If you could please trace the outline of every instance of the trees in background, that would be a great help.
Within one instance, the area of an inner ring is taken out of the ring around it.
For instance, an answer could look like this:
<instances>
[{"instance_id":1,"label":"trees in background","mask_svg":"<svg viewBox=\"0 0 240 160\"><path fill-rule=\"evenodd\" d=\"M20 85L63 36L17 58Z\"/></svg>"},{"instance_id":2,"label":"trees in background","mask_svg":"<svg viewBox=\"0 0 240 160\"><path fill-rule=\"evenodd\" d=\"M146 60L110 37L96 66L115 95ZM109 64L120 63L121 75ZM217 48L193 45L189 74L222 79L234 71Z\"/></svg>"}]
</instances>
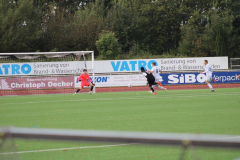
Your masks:
<instances>
[{"instance_id":1,"label":"trees in background","mask_svg":"<svg viewBox=\"0 0 240 160\"><path fill-rule=\"evenodd\" d=\"M0 2L0 52L13 52L30 51L34 51L37 47L39 33L41 32L40 14L38 9L34 7L32 1L30 0L18 0L17 3L14 1L10 2L5 0Z\"/></svg>"},{"instance_id":2,"label":"trees in background","mask_svg":"<svg viewBox=\"0 0 240 160\"><path fill-rule=\"evenodd\" d=\"M182 35L179 50L180 53L189 56L234 56L231 52L234 43L235 43L232 35L235 31L233 24L235 18L230 8L226 8L224 9L220 7L222 4L215 4L204 13L199 10L195 11L192 17L187 21L189 22L181 27ZM239 37L239 35L235 34L233 35Z\"/></svg>"},{"instance_id":3,"label":"trees in background","mask_svg":"<svg viewBox=\"0 0 240 160\"><path fill-rule=\"evenodd\" d=\"M17 52L40 51L49 51L94 50L97 56L104 59L111 59L125 55L135 56L145 54L158 55L169 54L173 56L226 56L235 57L239 56L240 42L240 2L237 0L185 0L181 1L171 0L72 0L14 0L16 1L2 0L0 4L0 52Z\"/></svg>"},{"instance_id":4,"label":"trees in background","mask_svg":"<svg viewBox=\"0 0 240 160\"><path fill-rule=\"evenodd\" d=\"M231 49L232 38L231 35L233 32L233 25L232 25L234 18L229 12L225 11L218 13L214 10L209 10L204 14L200 14L199 11L196 11L187 24L181 27L182 35L179 50L180 53L189 56L228 56Z\"/></svg>"},{"instance_id":5,"label":"trees in background","mask_svg":"<svg viewBox=\"0 0 240 160\"><path fill-rule=\"evenodd\" d=\"M100 53L102 59L114 59L119 55L121 51L121 47L119 43L118 44L118 39L116 38L115 33L111 32L112 31L107 31L103 30L99 35L99 39L96 43L97 48Z\"/></svg>"}]
</instances>

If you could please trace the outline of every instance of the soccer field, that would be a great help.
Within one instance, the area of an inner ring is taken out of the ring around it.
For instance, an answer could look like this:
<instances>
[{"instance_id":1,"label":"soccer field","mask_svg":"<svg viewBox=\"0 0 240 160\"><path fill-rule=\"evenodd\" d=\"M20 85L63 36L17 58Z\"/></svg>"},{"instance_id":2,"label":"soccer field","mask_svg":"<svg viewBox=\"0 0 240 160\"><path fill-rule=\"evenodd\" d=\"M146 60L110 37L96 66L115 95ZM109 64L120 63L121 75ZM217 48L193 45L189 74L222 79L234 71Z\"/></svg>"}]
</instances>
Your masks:
<instances>
[{"instance_id":1,"label":"soccer field","mask_svg":"<svg viewBox=\"0 0 240 160\"><path fill-rule=\"evenodd\" d=\"M231 134L240 137L240 88L233 88L231 89L218 89L213 93L208 89L200 90L170 90L167 94L163 91L157 91L158 95L152 95L146 91L140 92L130 92L98 93L91 95L81 93L74 96L72 94L56 95L18 96L4 97L0 97L0 126L4 126L50 128L75 129L94 130L136 131L153 132L195 133L220 134ZM163 159L170 160L179 158L182 149L177 147L150 146L134 144L130 145L112 144L76 142L28 140L15 140L15 144L22 159L41 160L39 159L54 160L91 159L132 159L136 160L141 159ZM240 150L220 149L197 148L193 151L189 150L184 159L193 159L196 153L201 159L228 160L240 157ZM36 150L42 150L41 152Z\"/></svg>"}]
</instances>

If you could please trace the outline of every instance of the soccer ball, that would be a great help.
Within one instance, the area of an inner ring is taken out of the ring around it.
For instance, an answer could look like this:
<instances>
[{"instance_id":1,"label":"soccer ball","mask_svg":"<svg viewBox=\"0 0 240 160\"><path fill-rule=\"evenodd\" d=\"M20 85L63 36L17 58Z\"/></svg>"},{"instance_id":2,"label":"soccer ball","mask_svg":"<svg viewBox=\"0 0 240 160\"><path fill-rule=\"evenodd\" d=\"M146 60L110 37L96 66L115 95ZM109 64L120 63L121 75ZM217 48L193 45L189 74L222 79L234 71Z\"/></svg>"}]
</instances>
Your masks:
<instances>
[{"instance_id":1,"label":"soccer ball","mask_svg":"<svg viewBox=\"0 0 240 160\"><path fill-rule=\"evenodd\" d=\"M131 88L133 86L130 84L128 84L128 87Z\"/></svg>"}]
</instances>

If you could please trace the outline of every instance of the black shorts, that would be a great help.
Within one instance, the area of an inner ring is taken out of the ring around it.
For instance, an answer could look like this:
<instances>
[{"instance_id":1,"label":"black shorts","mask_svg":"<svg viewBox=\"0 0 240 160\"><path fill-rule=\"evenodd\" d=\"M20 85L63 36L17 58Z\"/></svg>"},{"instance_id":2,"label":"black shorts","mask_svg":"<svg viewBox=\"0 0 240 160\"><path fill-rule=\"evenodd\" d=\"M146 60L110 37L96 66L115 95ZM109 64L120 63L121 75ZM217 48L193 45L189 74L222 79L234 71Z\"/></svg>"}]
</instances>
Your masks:
<instances>
[{"instance_id":1,"label":"black shorts","mask_svg":"<svg viewBox=\"0 0 240 160\"><path fill-rule=\"evenodd\" d=\"M148 82L149 86L156 85L157 83L156 84L155 79L150 80Z\"/></svg>"}]
</instances>

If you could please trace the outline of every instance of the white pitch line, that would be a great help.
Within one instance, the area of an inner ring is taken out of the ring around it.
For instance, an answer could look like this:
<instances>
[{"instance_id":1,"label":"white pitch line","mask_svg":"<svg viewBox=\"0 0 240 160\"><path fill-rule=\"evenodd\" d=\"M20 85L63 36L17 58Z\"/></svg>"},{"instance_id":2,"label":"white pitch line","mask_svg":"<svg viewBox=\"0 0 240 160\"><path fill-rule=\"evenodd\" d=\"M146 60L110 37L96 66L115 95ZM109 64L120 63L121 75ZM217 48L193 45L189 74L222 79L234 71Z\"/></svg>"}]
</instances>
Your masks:
<instances>
[{"instance_id":1,"label":"white pitch line","mask_svg":"<svg viewBox=\"0 0 240 160\"><path fill-rule=\"evenodd\" d=\"M16 95L10 96L2 96L1 95L0 100L3 99L5 99L9 97L14 97L16 99L28 99L37 98L34 96L38 96L42 98L43 98L47 97L45 98L60 96L65 95L63 94L50 94L44 95L40 94L42 95L24 95L20 96ZM203 94L206 95L228 95L230 94L225 94L217 93L219 94L213 93L215 94ZM184 94L175 94L171 96L178 95L189 95L188 93ZM238 94L240 93L238 92L231 92L232 93L229 95L235 94L233 95ZM129 92L122 92L123 95L123 93L125 94L129 94ZM66 93L68 94L64 94L67 95L72 95L72 93ZM185 92L188 91L193 91L191 90L184 90ZM90 93L88 92L80 92L83 93ZM201 95L201 93L198 93L198 95ZM159 91L161 90L157 90L155 91ZM176 91L180 91L182 90L178 90ZM110 92L106 92L104 93L108 93ZM173 90L168 90L171 91ZM145 91L140 91L143 92ZM163 96L165 95L160 95ZM191 95L193 94L189 94Z\"/></svg>"},{"instance_id":2,"label":"white pitch line","mask_svg":"<svg viewBox=\"0 0 240 160\"><path fill-rule=\"evenodd\" d=\"M65 148L50 149L36 150L26 151L10 152L0 153L0 155L15 154L27 153L42 152L57 151L62 150L66 150L81 149L97 148L112 147L123 146L130 145L139 144L137 143L131 143L129 144L122 144L110 145L94 146L77 147ZM216 138L219 139L225 139L236 138L240 138L240 136L231 136L233 137L228 137Z\"/></svg>"},{"instance_id":3,"label":"white pitch line","mask_svg":"<svg viewBox=\"0 0 240 160\"><path fill-rule=\"evenodd\" d=\"M236 138L240 138L240 136L234 136L230 137L224 137L220 139L227 139Z\"/></svg>"},{"instance_id":4,"label":"white pitch line","mask_svg":"<svg viewBox=\"0 0 240 160\"><path fill-rule=\"evenodd\" d=\"M77 101L75 102L82 101L105 101L122 100L130 100L141 99L147 96L136 96L138 97L128 98L124 97L114 98L106 98L90 99L85 99L67 100L51 101L46 101L32 102L16 103L4 103L0 104L0 105L4 105L19 104L30 104L47 103L53 103L66 102L73 101L71 102ZM200 95L202 94L194 95L186 95L184 96L184 93L182 96L166 95L161 95L161 97L154 96L150 97L146 97L149 98L167 98L182 97L205 97L211 95L211 96L226 95L239 95L237 94L208 94Z\"/></svg>"},{"instance_id":5,"label":"white pitch line","mask_svg":"<svg viewBox=\"0 0 240 160\"><path fill-rule=\"evenodd\" d=\"M67 150L78 149L82 149L97 148L112 147L120 146L131 145L135 144L137 143L133 143L129 144L122 144L110 145L94 146L77 147L66 148L50 149L36 150L26 151L10 152L0 153L0 155L13 154L29 153L38 152L43 152L52 151Z\"/></svg>"}]
</instances>

